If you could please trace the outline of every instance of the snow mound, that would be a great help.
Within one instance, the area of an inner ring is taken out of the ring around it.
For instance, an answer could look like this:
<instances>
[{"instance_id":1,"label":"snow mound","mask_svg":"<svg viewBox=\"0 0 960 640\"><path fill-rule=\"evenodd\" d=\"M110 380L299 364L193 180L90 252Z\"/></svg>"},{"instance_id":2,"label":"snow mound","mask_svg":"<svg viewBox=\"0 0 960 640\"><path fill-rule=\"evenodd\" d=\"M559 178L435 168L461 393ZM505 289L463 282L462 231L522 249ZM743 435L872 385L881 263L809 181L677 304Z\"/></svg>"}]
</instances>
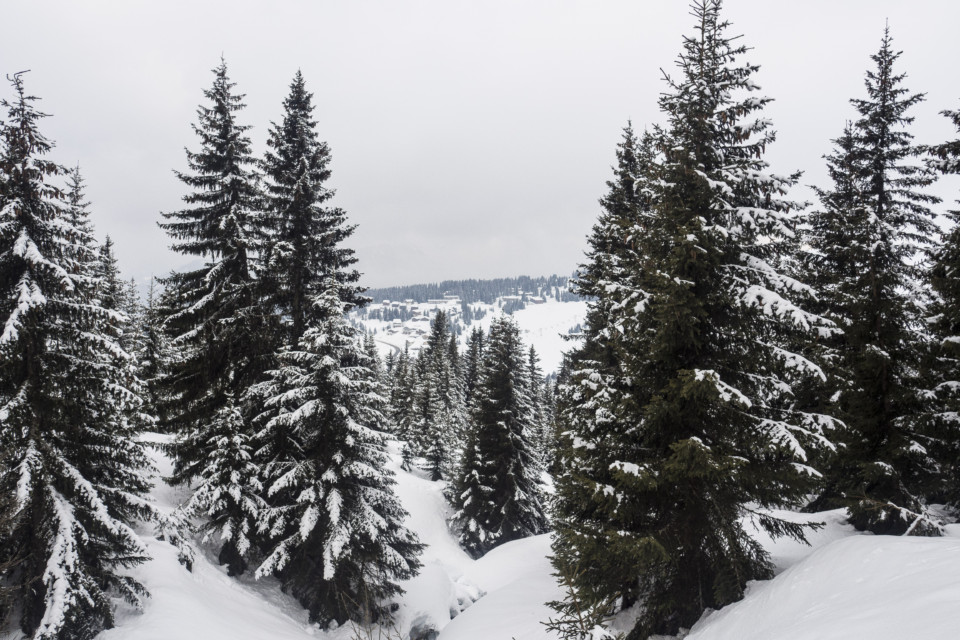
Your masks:
<instances>
[{"instance_id":1,"label":"snow mound","mask_svg":"<svg viewBox=\"0 0 960 640\"><path fill-rule=\"evenodd\" d=\"M691 631L686 640L847 640L853 638L895 639L918 638L955 638L960 632L960 540L951 537L941 538L892 537L860 535L838 540L820 549L773 580L751 584L744 600L704 616Z\"/></svg>"},{"instance_id":2,"label":"snow mound","mask_svg":"<svg viewBox=\"0 0 960 640\"><path fill-rule=\"evenodd\" d=\"M547 632L543 622L557 614L544 603L562 598L562 591L551 574L553 570L548 559L550 551L550 534L545 534L504 544L488 553L467 570L466 577L488 593L442 629L439 640L537 640L556 637Z\"/></svg>"}]
</instances>

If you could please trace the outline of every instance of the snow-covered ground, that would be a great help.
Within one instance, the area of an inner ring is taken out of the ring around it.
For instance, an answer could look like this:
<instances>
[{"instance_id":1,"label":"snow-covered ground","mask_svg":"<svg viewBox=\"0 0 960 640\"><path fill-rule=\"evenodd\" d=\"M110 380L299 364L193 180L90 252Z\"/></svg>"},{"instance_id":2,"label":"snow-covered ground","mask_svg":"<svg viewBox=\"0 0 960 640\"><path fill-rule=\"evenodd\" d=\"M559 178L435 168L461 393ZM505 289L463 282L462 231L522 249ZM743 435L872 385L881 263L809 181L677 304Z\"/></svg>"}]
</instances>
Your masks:
<instances>
[{"instance_id":1,"label":"snow-covered ground","mask_svg":"<svg viewBox=\"0 0 960 640\"><path fill-rule=\"evenodd\" d=\"M397 492L409 514L408 524L426 544L421 575L403 584L406 590L392 628L364 632L348 627L325 632L310 624L304 611L271 580L230 579L209 552L199 554L192 573L177 564L176 551L145 528L142 533L153 559L134 571L152 594L142 614L121 608L117 627L102 634L103 640L298 640L308 638L343 640L358 638L407 639L410 630L439 629L439 640L554 640L541 623L553 614L544 603L563 596L551 575L549 534L509 543L474 561L463 552L447 529L448 508L442 494L442 485L399 469L399 453L394 449L391 465L397 476ZM902 538L859 535L844 523L841 511L810 515L781 514L792 519L824 521L825 526L810 536L811 546L759 537L770 551L779 575L774 580L750 584L745 600L703 617L686 640L817 640L867 638L882 640L960 637L960 525L949 525L947 538ZM159 481L152 495L161 509L173 509L183 494ZM159 452L155 457L161 473L169 473L169 461ZM622 615L615 627L628 631L630 618Z\"/></svg>"},{"instance_id":2,"label":"snow-covered ground","mask_svg":"<svg viewBox=\"0 0 960 640\"><path fill-rule=\"evenodd\" d=\"M744 600L706 616L696 625L686 640L848 640L856 638L887 639L947 639L960 637L960 539L874 536L852 536L824 546L771 581L753 583Z\"/></svg>"}]
</instances>

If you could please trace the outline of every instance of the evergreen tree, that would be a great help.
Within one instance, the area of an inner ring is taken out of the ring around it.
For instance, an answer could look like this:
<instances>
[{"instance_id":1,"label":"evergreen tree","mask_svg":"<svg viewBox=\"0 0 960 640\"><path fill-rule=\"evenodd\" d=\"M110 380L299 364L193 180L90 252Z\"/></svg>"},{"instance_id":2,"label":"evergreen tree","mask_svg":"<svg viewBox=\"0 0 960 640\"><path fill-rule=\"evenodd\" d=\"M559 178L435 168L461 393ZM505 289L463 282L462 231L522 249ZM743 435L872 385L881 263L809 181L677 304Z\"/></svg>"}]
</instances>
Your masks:
<instances>
[{"instance_id":1,"label":"evergreen tree","mask_svg":"<svg viewBox=\"0 0 960 640\"><path fill-rule=\"evenodd\" d=\"M203 430L211 453L200 469L190 496L178 509L187 519L200 519L201 541L227 540L231 543L221 545L217 562L227 566L229 575L238 575L247 565L247 559L256 548L258 526L266 505L262 497L263 487L260 480L260 469L253 461L251 435L237 404L230 396Z\"/></svg>"},{"instance_id":2,"label":"evergreen tree","mask_svg":"<svg viewBox=\"0 0 960 640\"><path fill-rule=\"evenodd\" d=\"M533 407L531 438L542 468L546 468L547 464L549 435L547 431L547 418L545 408L545 380L539 363L540 359L534 347L530 346L527 356L527 384Z\"/></svg>"},{"instance_id":3,"label":"evergreen tree","mask_svg":"<svg viewBox=\"0 0 960 640\"><path fill-rule=\"evenodd\" d=\"M924 443L937 462L935 481L926 491L933 501L947 503L955 509L960 508L960 210L950 210L948 214L954 227L934 253L930 282L936 297L932 308L931 329L934 339L932 347L934 358L932 364L932 418L926 430L929 440ZM933 148L933 168L947 174L960 174L960 137ZM960 132L960 110L943 112Z\"/></svg>"},{"instance_id":4,"label":"evergreen tree","mask_svg":"<svg viewBox=\"0 0 960 640\"><path fill-rule=\"evenodd\" d=\"M639 161L632 185L619 174L603 204L605 212L593 237L582 293L595 292L582 347L573 356L562 403L565 434L555 514L554 565L572 581L575 597L556 605L563 617L575 607L617 601L621 607L641 598L645 606L630 637L639 639L691 626L707 607L718 608L741 597L747 581L773 575L768 555L743 524L750 519L772 535L803 539L806 526L777 517L768 507L800 504L814 484L817 473L807 465L807 449L824 443L820 432L826 417L793 412L791 384L800 377L820 374L817 365L779 346L798 329L827 332L829 324L793 303L811 295L810 289L776 269L781 254L794 250L794 217L780 196L794 180L769 174L762 154L774 138L769 120L757 116L770 99L753 97L755 65L739 62L747 49L727 36L719 0L699 0L692 5L697 34L686 38L678 63L680 74L659 101L669 123L654 139L659 153ZM620 215L610 215L610 204L623 184L638 196ZM624 240L607 250L599 239L607 236Z\"/></svg>"},{"instance_id":5,"label":"evergreen tree","mask_svg":"<svg viewBox=\"0 0 960 640\"><path fill-rule=\"evenodd\" d=\"M166 220L160 226L172 237L174 251L206 260L200 268L173 274L164 281L164 327L177 354L168 363L162 380L164 405L161 412L176 433L174 483L187 483L194 479L216 477L218 449L225 423L231 423L228 398L239 398L267 370L272 354L272 314L260 303L252 262L263 237L258 209L258 176L254 173L247 128L236 121L243 104L228 77L226 63L222 61L214 72L214 85L203 93L212 105L199 107L195 131L200 139L200 152L186 152L191 173L177 173L179 179L193 191L182 198L190 207L163 215ZM238 548L246 544L238 528L225 528L220 559L230 559L230 574L242 573L246 565ZM253 521L255 513L211 514L215 521ZM251 504L243 500L226 503L237 508Z\"/></svg>"},{"instance_id":6,"label":"evergreen tree","mask_svg":"<svg viewBox=\"0 0 960 640\"><path fill-rule=\"evenodd\" d=\"M827 159L834 187L819 192L822 210L812 216L807 242L811 250L807 262L820 291L826 314L842 331L832 345L830 373L832 409L845 423L835 437L843 445L827 464L825 489L814 508L848 506L851 521L858 529L897 534L905 532L924 512L922 489L933 464L922 442L920 419L924 407L919 376L925 337L922 282L924 266L919 260L938 233L927 205L937 200L921 190L933 181L930 172L915 160L920 152L907 129L913 119L906 113L923 98L922 94L910 94L901 84L905 76L893 71L899 53L893 51L888 29L877 54L871 57L877 67L866 74L867 99L852 100L860 116L837 142L837 151ZM918 523L920 532L932 530L928 523Z\"/></svg>"},{"instance_id":7,"label":"evergreen tree","mask_svg":"<svg viewBox=\"0 0 960 640\"><path fill-rule=\"evenodd\" d=\"M454 493L455 514L453 520L459 531L459 543L472 557L479 557L500 544L547 531L547 522L541 495L539 462L532 442L536 409L530 392L526 356L517 325L504 315L491 323L479 382L475 390L471 424Z\"/></svg>"},{"instance_id":8,"label":"evergreen tree","mask_svg":"<svg viewBox=\"0 0 960 640\"><path fill-rule=\"evenodd\" d=\"M278 575L284 587L310 611L311 619L319 622L374 621L389 612L389 600L403 591L396 582L412 577L421 565L417 559L422 546L402 524L405 514L393 492L393 476L386 466L382 405L371 361L360 345L356 331L347 323L338 283L329 278L327 291L315 300L318 324L307 329L295 350L281 354L281 366L258 391L268 398L257 443L267 455L263 482L272 505L263 512L262 529L269 532L272 549L257 571L258 575Z\"/></svg>"},{"instance_id":9,"label":"evergreen tree","mask_svg":"<svg viewBox=\"0 0 960 640\"><path fill-rule=\"evenodd\" d=\"M391 423L397 438L401 441L403 459L402 468L408 472L412 469L415 446L412 441L416 416L416 389L418 385L416 374L416 367L412 361L409 351L409 343L407 343L397 360L392 377L391 394L389 401Z\"/></svg>"},{"instance_id":10,"label":"evergreen tree","mask_svg":"<svg viewBox=\"0 0 960 640\"><path fill-rule=\"evenodd\" d=\"M96 254L94 232L89 209L90 203L86 200L85 189L85 181L82 176L78 165L68 172L67 180L66 205L70 227L78 229L79 233L69 241L72 246L67 249L66 253L72 264L77 275L87 278L96 278L95 270L97 263L93 258ZM93 290L86 291L88 301L93 294Z\"/></svg>"},{"instance_id":11,"label":"evergreen tree","mask_svg":"<svg viewBox=\"0 0 960 640\"><path fill-rule=\"evenodd\" d=\"M97 286L96 295L100 303L104 308L117 311L123 308L126 298L125 285L121 278L118 263L114 252L112 239L108 235L99 249L99 255L95 275Z\"/></svg>"},{"instance_id":12,"label":"evergreen tree","mask_svg":"<svg viewBox=\"0 0 960 640\"><path fill-rule=\"evenodd\" d=\"M473 395L479 379L479 375L484 352L484 337L483 332L479 327L475 327L471 332L464 360L464 402L468 410L473 406Z\"/></svg>"},{"instance_id":13,"label":"evergreen tree","mask_svg":"<svg viewBox=\"0 0 960 640\"><path fill-rule=\"evenodd\" d=\"M448 476L454 467L458 454L457 440L465 420L463 409L463 396L455 338L449 330L449 322L444 311L439 309L431 323L431 332L417 359L417 377L415 411L411 437L415 452L424 457L432 480L436 481Z\"/></svg>"},{"instance_id":14,"label":"evergreen tree","mask_svg":"<svg viewBox=\"0 0 960 640\"><path fill-rule=\"evenodd\" d=\"M79 171L72 174L68 197L51 181L65 169L45 158L53 146L37 129L43 114L34 109L34 97L25 94L21 74L12 77L15 99L1 102L9 117L0 130L0 315L4 326L0 339L0 502L7 505L0 533L0 583L12 590L21 629L27 637L46 640L89 639L114 623L114 595L138 605L146 591L123 571L146 560L146 551L130 524L150 513L142 497L149 487L143 472L149 463L125 414L139 402L127 383L133 378L129 358L119 346L114 314L97 303L92 275L96 261Z\"/></svg>"},{"instance_id":15,"label":"evergreen tree","mask_svg":"<svg viewBox=\"0 0 960 640\"><path fill-rule=\"evenodd\" d=\"M331 174L329 166L331 155L328 145L318 139L313 113L312 93L307 92L302 74L298 70L290 86L290 93L284 101L284 114L281 122L271 126L267 143L269 148L262 166L267 178L267 221L270 237L266 251L263 284L269 300L289 322L289 337L285 344L295 345L310 323L311 300L320 293L323 282L330 277L335 278L345 302L354 305L363 304L362 289L356 285L360 274L350 267L356 262L352 249L340 246L353 233L355 226L347 225L345 211L325 205L335 193L325 185Z\"/></svg>"},{"instance_id":16,"label":"evergreen tree","mask_svg":"<svg viewBox=\"0 0 960 640\"><path fill-rule=\"evenodd\" d=\"M160 294L157 289L156 280L152 276L147 291L146 303L140 319L140 333L142 337L142 345L137 354L138 376L143 382L142 398L144 402L143 411L154 419L154 427L170 424L166 417L161 411L164 405L161 399L161 387L169 354L163 329L160 302Z\"/></svg>"}]
</instances>

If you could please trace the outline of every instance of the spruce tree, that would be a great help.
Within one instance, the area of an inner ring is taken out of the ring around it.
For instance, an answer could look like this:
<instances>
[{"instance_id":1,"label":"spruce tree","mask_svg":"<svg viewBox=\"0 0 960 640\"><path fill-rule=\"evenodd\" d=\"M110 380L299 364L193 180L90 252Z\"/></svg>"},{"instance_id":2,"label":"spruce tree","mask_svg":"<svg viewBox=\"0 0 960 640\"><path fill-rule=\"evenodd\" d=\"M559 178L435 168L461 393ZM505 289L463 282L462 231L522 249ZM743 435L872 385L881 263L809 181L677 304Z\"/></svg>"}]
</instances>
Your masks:
<instances>
[{"instance_id":1,"label":"spruce tree","mask_svg":"<svg viewBox=\"0 0 960 640\"><path fill-rule=\"evenodd\" d=\"M473 557L480 557L499 544L546 532L547 525L540 484L541 469L533 441L536 409L527 374L527 358L517 325L509 317L501 316L491 323L479 381L475 391L470 427L454 492L454 523L458 530L460 545Z\"/></svg>"},{"instance_id":2,"label":"spruce tree","mask_svg":"<svg viewBox=\"0 0 960 640\"><path fill-rule=\"evenodd\" d=\"M416 367L409 353L409 343L407 343L398 358L392 375L391 390L389 401L390 422L393 428L393 433L402 444L402 453L403 459L402 468L408 472L412 469L415 445L412 441L416 416L416 391L418 384Z\"/></svg>"},{"instance_id":3,"label":"spruce tree","mask_svg":"<svg viewBox=\"0 0 960 640\"><path fill-rule=\"evenodd\" d=\"M821 210L813 215L805 243L809 246L808 268L821 293L825 313L842 331L831 343L829 375L832 410L845 424L834 436L842 445L826 466L825 488L815 508L848 506L851 521L859 530L897 534L907 531L933 531L924 516L923 488L933 464L924 444L920 417L924 409L920 368L925 339L922 257L938 233L927 205L938 200L922 191L932 182L932 174L916 160L922 151L911 142L909 110L924 98L922 94L911 94L901 85L905 75L895 73L894 65L900 54L892 50L890 34L886 29L879 52L871 57L876 66L866 77L867 98L851 101L860 116L837 141L837 151L827 159L834 188L820 191Z\"/></svg>"},{"instance_id":4,"label":"spruce tree","mask_svg":"<svg viewBox=\"0 0 960 640\"><path fill-rule=\"evenodd\" d=\"M479 380L479 376L484 350L484 337L482 329L475 327L471 332L467 346L467 350L464 359L464 400L465 406L469 409L473 404L473 395L477 384Z\"/></svg>"},{"instance_id":5,"label":"spruce tree","mask_svg":"<svg viewBox=\"0 0 960 640\"><path fill-rule=\"evenodd\" d=\"M35 98L25 93L21 73L11 78L16 98L0 102L9 115L0 132L0 313L3 329L0 339L0 503L7 505L0 533L0 582L13 591L20 628L27 637L46 640L89 639L114 624L114 595L138 606L146 591L124 571L146 559L145 548L130 525L151 513L142 497L149 487L144 472L149 465L132 425L124 417L139 401L127 384L133 378L129 358L119 346L115 315L97 303L93 274L96 257L78 171L73 173L68 197L53 181L66 170L45 157L53 146L37 128L42 115L34 107Z\"/></svg>"},{"instance_id":6,"label":"spruce tree","mask_svg":"<svg viewBox=\"0 0 960 640\"><path fill-rule=\"evenodd\" d=\"M281 316L289 318L288 338L284 344L295 345L310 323L311 300L320 293L323 282L332 276L337 282L345 303L359 305L367 302L357 284L359 273L351 267L356 261L352 249L342 246L342 242L351 236L355 227L347 224L345 211L326 204L335 193L325 184L331 174L329 166L332 154L327 144L319 140L313 115L313 95L306 90L302 73L297 71L284 104L283 120L270 128L263 168L267 181L267 211L265 217L269 238L265 251L263 288L270 303L278 309Z\"/></svg>"},{"instance_id":7,"label":"spruce tree","mask_svg":"<svg viewBox=\"0 0 960 640\"><path fill-rule=\"evenodd\" d=\"M169 428L177 432L173 481L185 484L195 479L217 477L218 444L232 415L225 409L230 398L239 399L262 375L272 360L272 316L260 301L252 262L263 240L259 201L258 176L254 171L247 126L238 123L237 114L244 106L228 77L226 63L222 61L214 72L214 85L203 93L211 105L198 107L198 123L193 127L200 140L199 152L186 151L190 173L177 172L179 179L193 191L183 197L187 209L163 214L166 221L159 225L172 237L174 251L204 260L202 265L190 271L174 273L164 280L164 327L177 354L170 359L162 381L165 417ZM241 574L247 565L239 550L247 542L240 537L244 527L223 528L220 559L229 563L230 574ZM211 514L215 521L243 521L253 522L257 513ZM236 500L220 504L239 509L252 503Z\"/></svg>"},{"instance_id":8,"label":"spruce tree","mask_svg":"<svg viewBox=\"0 0 960 640\"><path fill-rule=\"evenodd\" d=\"M706 608L718 608L742 597L747 581L773 575L768 555L743 522L750 519L772 535L803 539L805 526L777 517L768 507L800 506L818 475L807 463L808 449L824 443L820 431L827 418L792 411L791 385L797 379L821 373L816 365L780 346L798 329L828 332L828 322L803 310L795 301L811 296L810 289L776 269L782 253L795 249L791 204L779 199L794 179L770 174L762 153L774 140L770 122L758 115L770 99L753 96L755 65L740 62L747 49L727 35L719 0L699 0L692 5L696 34L685 38L676 80L667 76L668 90L659 100L668 124L654 136L657 152L639 164L632 190L639 195L623 215L626 227L605 232L624 242L592 253L584 289L595 292L583 344L571 358L571 372L562 403L565 434L555 514L554 565L572 581L574 597L556 606L564 616L577 606L643 601L643 610L630 637L639 639L692 626ZM603 215L599 226L615 225L621 216Z\"/></svg>"},{"instance_id":9,"label":"spruce tree","mask_svg":"<svg viewBox=\"0 0 960 640\"><path fill-rule=\"evenodd\" d=\"M960 209L947 212L954 227L933 254L933 263L929 280L936 298L931 311L931 331L933 335L931 373L932 405L924 444L936 461L934 481L927 489L929 499L960 509ZM960 135L958 138L933 148L932 168L947 174L960 174ZM960 132L960 110L943 112Z\"/></svg>"},{"instance_id":10,"label":"spruce tree","mask_svg":"<svg viewBox=\"0 0 960 640\"><path fill-rule=\"evenodd\" d=\"M144 403L143 411L154 418L153 427L160 428L169 423L162 411L164 404L161 399L161 387L167 361L169 357L165 336L162 326L162 318L160 304L160 295L155 278L151 277L147 292L147 296L140 320L140 331L142 338L142 346L136 355L138 366L138 376L143 382L142 396Z\"/></svg>"},{"instance_id":11,"label":"spruce tree","mask_svg":"<svg viewBox=\"0 0 960 640\"><path fill-rule=\"evenodd\" d=\"M427 470L434 481L447 477L455 465L458 454L457 440L465 420L463 409L463 396L456 345L449 329L449 323L445 312L439 309L431 323L431 332L416 361L417 376L415 414L411 435L415 453L425 458Z\"/></svg>"},{"instance_id":12,"label":"spruce tree","mask_svg":"<svg viewBox=\"0 0 960 640\"><path fill-rule=\"evenodd\" d=\"M392 490L394 479L386 464L383 406L371 360L359 343L359 337L344 317L345 308L337 282L330 278L327 290L313 302L318 323L306 330L296 349L281 354L280 366L257 392L268 399L256 442L266 455L264 485L271 506L263 511L261 528L270 534L270 552L257 571L258 575L277 575L284 587L310 611L311 619L324 624L352 620L368 624L389 613L390 599L403 592L397 582L414 576L420 566L417 557L422 547L414 534L403 527L404 512Z\"/></svg>"}]
</instances>

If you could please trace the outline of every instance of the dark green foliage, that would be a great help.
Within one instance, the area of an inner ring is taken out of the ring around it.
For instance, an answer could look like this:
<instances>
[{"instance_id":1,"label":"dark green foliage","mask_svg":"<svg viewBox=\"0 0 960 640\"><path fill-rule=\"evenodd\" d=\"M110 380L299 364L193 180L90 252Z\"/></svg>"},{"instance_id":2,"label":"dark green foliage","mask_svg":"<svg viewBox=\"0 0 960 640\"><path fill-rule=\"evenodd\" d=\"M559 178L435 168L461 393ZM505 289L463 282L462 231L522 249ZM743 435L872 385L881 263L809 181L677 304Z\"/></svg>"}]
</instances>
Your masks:
<instances>
[{"instance_id":1,"label":"dark green foliage","mask_svg":"<svg viewBox=\"0 0 960 640\"><path fill-rule=\"evenodd\" d=\"M328 145L318 139L313 118L312 94L306 90L302 74L298 70L290 86L290 92L284 103L283 121L270 127L263 167L267 180L267 206L262 225L270 236L265 248L262 289L270 305L278 309L281 316L289 319L286 345L294 345L310 323L311 301L319 293L325 278L334 277L344 301L356 306L367 301L357 284L359 273L350 267L356 262L352 250L340 244L352 234L355 226L347 225L345 211L325 205L335 192L325 185L331 174L329 166L331 155Z\"/></svg>"},{"instance_id":2,"label":"dark green foliage","mask_svg":"<svg viewBox=\"0 0 960 640\"><path fill-rule=\"evenodd\" d=\"M484 353L484 338L483 331L476 326L471 332L464 360L464 389L465 397L464 401L468 411L473 405L473 398L476 387L479 381L480 371Z\"/></svg>"},{"instance_id":3,"label":"dark green foliage","mask_svg":"<svg viewBox=\"0 0 960 640\"><path fill-rule=\"evenodd\" d=\"M458 528L461 546L474 557L479 557L500 544L547 531L547 523L542 502L539 476L541 469L534 446L535 410L527 373L527 357L517 325L504 316L492 321L486 344L479 381L475 389L469 430L454 491L455 523Z\"/></svg>"},{"instance_id":4,"label":"dark green foliage","mask_svg":"<svg viewBox=\"0 0 960 640\"><path fill-rule=\"evenodd\" d=\"M932 315L930 328L933 335L931 371L931 391L929 399L933 408L924 443L937 462L935 481L927 490L929 499L960 509L960 211L952 209L949 213L953 228L934 253L930 282L936 298L931 310ZM944 173L960 174L960 137L933 148L934 155L933 166ZM960 111L946 111L942 113L949 118L960 134Z\"/></svg>"},{"instance_id":5,"label":"dark green foliage","mask_svg":"<svg viewBox=\"0 0 960 640\"><path fill-rule=\"evenodd\" d=\"M162 378L162 413L168 428L176 431L174 482L185 483L199 477L210 477L207 467L215 458L224 409L230 397L239 398L271 364L275 319L260 301L252 261L263 240L258 217L259 191L246 127L235 120L243 105L241 96L234 94L224 61L214 71L214 84L203 93L212 104L198 108L198 124L193 127L200 140L200 152L186 152L191 173L176 173L192 191L183 197L189 208L164 214L166 221L160 225L174 239L173 250L206 260L201 267L166 277L162 306L165 330L176 355L170 358ZM243 543L238 530L226 528L221 557L236 558ZM217 514L215 520L235 521L250 518L252 514ZM231 572L242 572L242 563L233 563ZM222 502L232 508L242 505Z\"/></svg>"},{"instance_id":6,"label":"dark green foliage","mask_svg":"<svg viewBox=\"0 0 960 640\"><path fill-rule=\"evenodd\" d=\"M844 421L835 438L842 446L826 465L825 489L813 508L848 506L851 521L858 529L891 534L904 533L924 510L922 487L930 481L926 476L933 468L921 434L920 418L924 405L920 372L924 342L922 264L917 261L938 233L927 205L938 200L921 190L933 181L929 171L914 161L920 153L907 129L913 119L906 113L923 98L922 94L911 94L901 86L904 77L893 70L899 54L891 49L891 38L886 30L879 52L871 57L877 67L866 74L867 98L852 101L860 116L836 142L837 150L827 160L834 188L819 191L821 210L811 215L806 266L819 290L823 313L842 330L827 343L830 410ZM926 525L913 530L931 530Z\"/></svg>"},{"instance_id":7,"label":"dark green foliage","mask_svg":"<svg viewBox=\"0 0 960 640\"><path fill-rule=\"evenodd\" d=\"M582 345L571 354L569 379L558 402L564 433L555 507L554 566L573 582L577 602L589 609L609 603L613 609L641 600L642 612L630 637L639 639L691 626L706 608L718 608L742 597L746 582L773 574L768 555L750 533L749 520L772 535L803 539L805 526L775 517L772 507L798 506L815 484L816 472L807 465L808 450L825 443L820 432L828 418L793 411L793 384L821 372L814 363L781 347L798 331L829 334L828 324L796 303L812 296L809 288L777 270L784 256L796 246L791 204L779 199L794 179L770 175L762 155L775 136L759 112L770 99L750 97L756 66L739 62L747 49L726 35L718 0L701 0L692 4L697 33L686 39L678 64L680 74L659 101L669 125L638 142L628 127L618 151L618 162L582 274L579 291L593 296ZM559 607L561 615L570 617L572 600Z\"/></svg>"}]
</instances>

